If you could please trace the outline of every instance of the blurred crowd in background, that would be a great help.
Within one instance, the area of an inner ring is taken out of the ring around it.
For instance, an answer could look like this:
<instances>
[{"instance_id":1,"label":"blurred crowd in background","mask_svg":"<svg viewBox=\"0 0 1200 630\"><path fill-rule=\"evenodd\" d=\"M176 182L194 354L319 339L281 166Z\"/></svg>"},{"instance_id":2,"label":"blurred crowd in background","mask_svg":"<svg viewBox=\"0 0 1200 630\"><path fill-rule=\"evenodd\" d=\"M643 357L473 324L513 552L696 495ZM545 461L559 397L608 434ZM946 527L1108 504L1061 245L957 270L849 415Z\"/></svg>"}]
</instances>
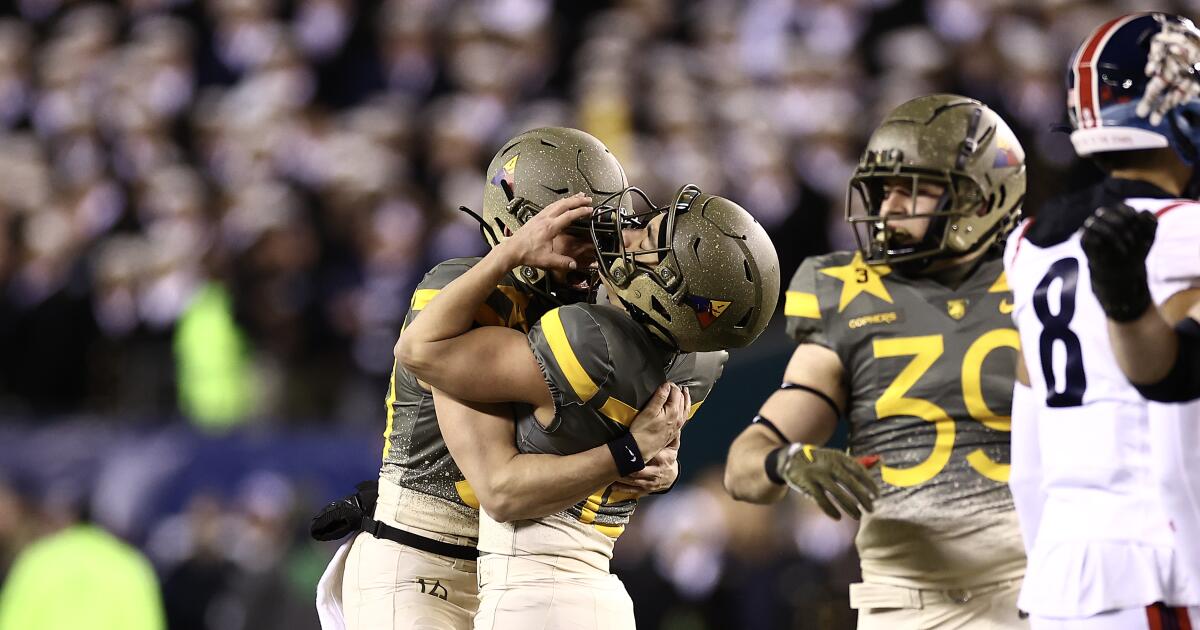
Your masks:
<instances>
[{"instance_id":1,"label":"blurred crowd in background","mask_svg":"<svg viewBox=\"0 0 1200 630\"><path fill-rule=\"evenodd\" d=\"M740 202L769 229L779 249L786 279L805 256L854 245L841 219L846 184L868 134L886 110L918 94L949 90L981 99L1010 121L1029 154L1028 208L1093 174L1075 162L1066 136L1050 129L1064 121L1064 67L1071 50L1093 27L1121 13L1157 8L1196 16L1200 1L961 0L615 0L591 2L532 0L124 0L117 2L13 0L0 21L0 417L30 429L62 417L100 418L130 426L190 426L214 436L241 424L259 432L334 426L373 435L380 430L392 350L412 288L429 267L446 258L483 252L477 228L457 207L480 207L485 165L503 140L532 126L578 126L606 141L626 167L630 180L661 201L687 181ZM845 585L856 571L848 529L791 504L771 509L735 505L720 492L719 475L706 474L649 503L618 547L618 563L647 628L837 628L846 620ZM315 497L291 494L266 517L237 491L224 496L198 493L176 512L125 534L149 553L174 613L172 628L271 628L249 615L264 603L223 604L181 616L172 592L234 592L240 597L294 597L296 628L311 626L311 588L330 549L305 542L302 525ZM64 521L27 499L0 501L0 526L3 549L4 563L37 529ZM244 586L266 574L282 576L271 588ZM276 549L229 542L256 535ZM745 418L761 401L745 399Z\"/></svg>"},{"instance_id":2,"label":"blurred crowd in background","mask_svg":"<svg viewBox=\"0 0 1200 630\"><path fill-rule=\"evenodd\" d=\"M908 98L935 90L978 96L1012 122L1030 154L1031 201L1070 168L1070 143L1048 128L1064 120L1064 66L1072 46L1105 18L1156 2L811 0L626 0L607 2L392 0L371 3L348 0L125 0L120 3L21 0L0 26L0 320L0 409L12 414L92 413L153 418L184 416L214 428L244 421L378 423L379 400L411 287L432 264L453 256L478 254L483 240L458 206L479 207L487 162L503 140L531 126L574 125L597 135L615 151L634 182L661 200L686 181L739 201L773 232L788 275L804 256L852 244L840 219L846 183L867 135L885 111Z\"/></svg>"}]
</instances>

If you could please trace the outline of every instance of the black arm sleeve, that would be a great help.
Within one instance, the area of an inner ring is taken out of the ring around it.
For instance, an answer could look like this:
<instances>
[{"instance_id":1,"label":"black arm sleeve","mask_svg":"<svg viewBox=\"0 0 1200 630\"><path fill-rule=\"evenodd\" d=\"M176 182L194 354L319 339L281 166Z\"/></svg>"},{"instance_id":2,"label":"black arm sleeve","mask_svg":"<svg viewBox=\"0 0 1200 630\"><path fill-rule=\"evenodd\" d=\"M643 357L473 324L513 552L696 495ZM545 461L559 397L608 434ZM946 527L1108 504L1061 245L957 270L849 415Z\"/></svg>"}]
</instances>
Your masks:
<instances>
[{"instance_id":1,"label":"black arm sleeve","mask_svg":"<svg viewBox=\"0 0 1200 630\"><path fill-rule=\"evenodd\" d=\"M1174 327L1178 338L1178 348L1176 360L1167 376L1157 383L1146 385L1134 385L1144 398L1157 402L1172 403L1186 402L1200 398L1200 323L1190 318L1185 318Z\"/></svg>"}]
</instances>

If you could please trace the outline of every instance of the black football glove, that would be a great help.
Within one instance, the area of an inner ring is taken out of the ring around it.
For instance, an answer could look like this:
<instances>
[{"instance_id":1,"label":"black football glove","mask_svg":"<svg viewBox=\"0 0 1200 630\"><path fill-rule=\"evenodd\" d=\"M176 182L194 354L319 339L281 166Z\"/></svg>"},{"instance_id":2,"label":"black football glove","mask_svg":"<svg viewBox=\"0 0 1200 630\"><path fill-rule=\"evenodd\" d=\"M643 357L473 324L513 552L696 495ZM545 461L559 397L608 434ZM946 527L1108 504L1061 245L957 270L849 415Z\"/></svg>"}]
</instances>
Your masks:
<instances>
[{"instance_id":1,"label":"black football glove","mask_svg":"<svg viewBox=\"0 0 1200 630\"><path fill-rule=\"evenodd\" d=\"M319 541L328 541L337 540L359 530L364 516L373 517L378 494L378 480L369 480L357 484L355 493L332 502L325 506L318 514L314 516L310 525L310 536Z\"/></svg>"},{"instance_id":2,"label":"black football glove","mask_svg":"<svg viewBox=\"0 0 1200 630\"><path fill-rule=\"evenodd\" d=\"M1117 322L1131 322L1142 316L1153 304L1148 286L1145 261L1155 238L1157 223L1155 215L1147 211L1138 212L1124 203L1100 207L1084 224L1081 245L1088 259L1093 291L1108 318Z\"/></svg>"}]
</instances>

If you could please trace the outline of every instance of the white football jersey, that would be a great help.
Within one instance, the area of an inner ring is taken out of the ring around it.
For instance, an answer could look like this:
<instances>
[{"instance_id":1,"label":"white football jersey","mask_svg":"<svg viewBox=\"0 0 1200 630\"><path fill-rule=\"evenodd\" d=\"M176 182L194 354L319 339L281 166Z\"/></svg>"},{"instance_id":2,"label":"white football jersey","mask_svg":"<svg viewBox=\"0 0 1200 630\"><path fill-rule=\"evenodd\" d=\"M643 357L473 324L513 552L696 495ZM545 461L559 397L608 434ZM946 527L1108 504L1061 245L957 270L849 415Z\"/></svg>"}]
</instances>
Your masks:
<instances>
[{"instance_id":1,"label":"white football jersey","mask_svg":"<svg viewBox=\"0 0 1200 630\"><path fill-rule=\"evenodd\" d=\"M1081 617L1112 609L1144 606L1160 600L1175 605L1200 605L1197 555L1189 562L1179 540L1200 536L1197 517L1193 474L1200 475L1196 453L1200 448L1200 404L1164 405L1146 402L1127 381L1110 349L1105 316L1091 289L1090 275L1078 230L1061 241L1040 246L1025 237L1033 222L1025 221L1015 230L1006 247L1005 264L1014 302L1013 313L1033 394L1040 483L1036 484L1040 510L1020 509L1029 499L1017 500L1021 519L1040 512L1020 604L1022 609L1042 616ZM1171 199L1133 198L1125 201L1134 208L1161 213L1157 237L1146 262L1152 297L1159 305L1176 292L1200 285L1200 204ZM1012 477L1022 477L1021 460L1014 446Z\"/></svg>"}]
</instances>

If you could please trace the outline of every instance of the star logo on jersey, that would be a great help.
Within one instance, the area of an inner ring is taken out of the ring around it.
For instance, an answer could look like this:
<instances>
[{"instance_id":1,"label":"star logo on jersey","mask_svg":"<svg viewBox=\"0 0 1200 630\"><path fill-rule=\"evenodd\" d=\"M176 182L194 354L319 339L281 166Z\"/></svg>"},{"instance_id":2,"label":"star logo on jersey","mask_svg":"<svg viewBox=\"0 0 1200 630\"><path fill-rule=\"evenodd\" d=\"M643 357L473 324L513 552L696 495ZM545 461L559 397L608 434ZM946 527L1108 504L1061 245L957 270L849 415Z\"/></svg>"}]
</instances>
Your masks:
<instances>
[{"instance_id":1,"label":"star logo on jersey","mask_svg":"<svg viewBox=\"0 0 1200 630\"><path fill-rule=\"evenodd\" d=\"M892 305L893 300L883 282L882 278L890 273L890 267L883 265L868 265L863 260L861 252L856 252L853 259L846 265L821 269L820 273L839 279L843 283L839 301L838 312L841 313L860 294L867 293Z\"/></svg>"},{"instance_id":2,"label":"star logo on jersey","mask_svg":"<svg viewBox=\"0 0 1200 630\"><path fill-rule=\"evenodd\" d=\"M961 320L966 314L968 303L966 299L955 299L947 301L947 312L950 317L956 320Z\"/></svg>"},{"instance_id":3,"label":"star logo on jersey","mask_svg":"<svg viewBox=\"0 0 1200 630\"><path fill-rule=\"evenodd\" d=\"M731 301L718 300L689 294L684 296L684 302L693 308L700 326L703 330L707 328L726 311Z\"/></svg>"},{"instance_id":4,"label":"star logo on jersey","mask_svg":"<svg viewBox=\"0 0 1200 630\"><path fill-rule=\"evenodd\" d=\"M509 191L513 190L515 178L515 168L518 162L519 154L509 159L493 176L489 182L492 184L503 189L502 182L507 183Z\"/></svg>"}]
</instances>

